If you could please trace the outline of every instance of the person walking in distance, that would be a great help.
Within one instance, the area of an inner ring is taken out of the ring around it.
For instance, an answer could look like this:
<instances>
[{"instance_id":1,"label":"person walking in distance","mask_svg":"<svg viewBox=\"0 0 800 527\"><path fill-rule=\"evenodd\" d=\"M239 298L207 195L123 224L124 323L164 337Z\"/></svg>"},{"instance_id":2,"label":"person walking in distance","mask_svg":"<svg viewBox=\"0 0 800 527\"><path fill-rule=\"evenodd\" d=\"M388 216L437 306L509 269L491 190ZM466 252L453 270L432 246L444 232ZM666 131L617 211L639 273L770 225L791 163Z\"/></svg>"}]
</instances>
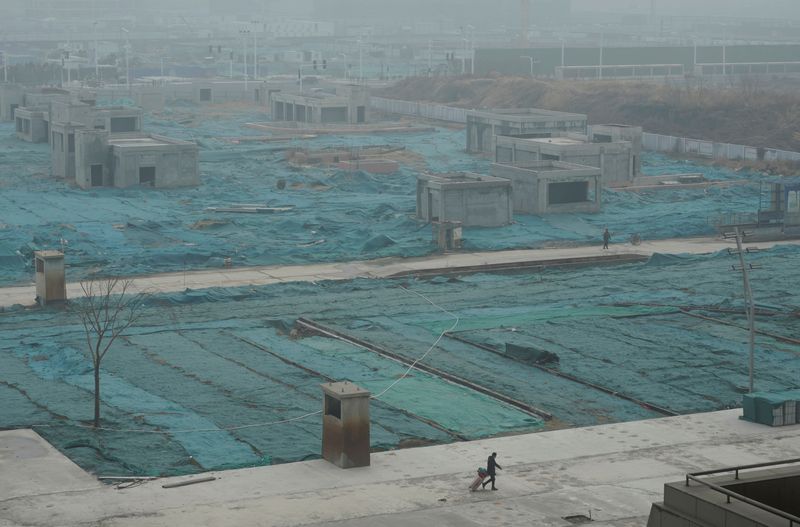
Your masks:
<instances>
[{"instance_id":1,"label":"person walking in distance","mask_svg":"<svg viewBox=\"0 0 800 527\"><path fill-rule=\"evenodd\" d=\"M493 452L488 458L487 463L487 472L490 478L482 484L482 488L486 489L485 488L488 483L491 483L491 490L498 490L495 483L496 470L502 470L502 468L496 461L497 452Z\"/></svg>"},{"instance_id":2,"label":"person walking in distance","mask_svg":"<svg viewBox=\"0 0 800 527\"><path fill-rule=\"evenodd\" d=\"M609 248L608 244L611 237L611 235L607 227L604 229L603 236L603 248L604 250Z\"/></svg>"}]
</instances>

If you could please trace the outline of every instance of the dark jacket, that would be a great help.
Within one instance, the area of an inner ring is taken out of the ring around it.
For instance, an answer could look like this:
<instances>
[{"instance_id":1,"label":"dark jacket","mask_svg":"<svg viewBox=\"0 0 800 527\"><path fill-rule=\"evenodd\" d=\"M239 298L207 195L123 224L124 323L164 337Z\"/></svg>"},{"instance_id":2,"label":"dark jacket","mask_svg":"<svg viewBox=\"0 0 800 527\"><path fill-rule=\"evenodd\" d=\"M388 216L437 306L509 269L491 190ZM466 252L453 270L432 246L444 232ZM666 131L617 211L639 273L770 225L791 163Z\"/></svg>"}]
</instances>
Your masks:
<instances>
[{"instance_id":1,"label":"dark jacket","mask_svg":"<svg viewBox=\"0 0 800 527\"><path fill-rule=\"evenodd\" d=\"M496 473L496 469L498 469L502 470L502 467L498 464L496 462L494 457L490 456L489 457L487 461L487 473L490 475L495 475Z\"/></svg>"}]
</instances>

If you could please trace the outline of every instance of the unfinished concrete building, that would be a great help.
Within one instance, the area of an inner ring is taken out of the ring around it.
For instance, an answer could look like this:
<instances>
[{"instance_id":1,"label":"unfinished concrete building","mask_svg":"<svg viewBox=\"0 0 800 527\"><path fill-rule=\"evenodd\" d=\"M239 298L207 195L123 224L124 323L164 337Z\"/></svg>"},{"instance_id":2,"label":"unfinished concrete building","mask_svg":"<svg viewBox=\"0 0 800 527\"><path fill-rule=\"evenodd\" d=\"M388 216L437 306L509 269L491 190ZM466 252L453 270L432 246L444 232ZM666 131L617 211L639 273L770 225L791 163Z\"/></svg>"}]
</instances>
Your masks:
<instances>
[{"instance_id":1,"label":"unfinished concrete building","mask_svg":"<svg viewBox=\"0 0 800 527\"><path fill-rule=\"evenodd\" d=\"M69 179L76 178L76 144L75 135L78 130L90 130L107 131L112 137L141 136L142 112L141 108L119 107L99 108L87 103L76 101L55 101L50 104L49 119L52 175Z\"/></svg>"},{"instance_id":2,"label":"unfinished concrete building","mask_svg":"<svg viewBox=\"0 0 800 527\"><path fill-rule=\"evenodd\" d=\"M14 112L17 137L25 141L36 143L43 143L48 142L49 134L48 111L42 108L19 107Z\"/></svg>"},{"instance_id":3,"label":"unfinished concrete building","mask_svg":"<svg viewBox=\"0 0 800 527\"><path fill-rule=\"evenodd\" d=\"M526 166L533 162L544 161L559 161L599 168L602 175L602 184L606 186L623 186L630 185L638 173L637 169L640 165L640 155L635 154L629 141L591 143L587 136L578 134L566 134L562 136L546 138L532 138L501 136L495 137L495 163Z\"/></svg>"},{"instance_id":4,"label":"unfinished concrete building","mask_svg":"<svg viewBox=\"0 0 800 527\"><path fill-rule=\"evenodd\" d=\"M85 129L75 130L75 146L74 159L76 184L85 189L93 187L108 186L122 188L133 186L147 186L161 188L192 186L199 184L199 154L197 144L156 135L133 134L121 136L105 130Z\"/></svg>"},{"instance_id":5,"label":"unfinished concrete building","mask_svg":"<svg viewBox=\"0 0 800 527\"><path fill-rule=\"evenodd\" d=\"M511 180L513 195L513 212L517 213L538 215L556 213L595 213L601 210L602 190L601 173L599 168L548 160L531 162L522 167L495 163L491 167L491 176Z\"/></svg>"},{"instance_id":6,"label":"unfinished concrete building","mask_svg":"<svg viewBox=\"0 0 800 527\"><path fill-rule=\"evenodd\" d=\"M20 85L9 83L0 83L0 121L13 121L15 110L19 107L24 106L24 88Z\"/></svg>"},{"instance_id":7,"label":"unfinished concrete building","mask_svg":"<svg viewBox=\"0 0 800 527\"><path fill-rule=\"evenodd\" d=\"M473 226L493 227L509 224L513 218L512 188L510 180L464 172L455 173L423 174L417 176L416 209L418 218L428 222L460 222L464 227Z\"/></svg>"},{"instance_id":8,"label":"unfinished concrete building","mask_svg":"<svg viewBox=\"0 0 800 527\"><path fill-rule=\"evenodd\" d=\"M587 135L588 141L592 143L616 143L629 142L633 157L633 168L634 176L638 176L641 172L641 161L643 130L641 126L633 126L621 124L599 124L588 126Z\"/></svg>"},{"instance_id":9,"label":"unfinished concrete building","mask_svg":"<svg viewBox=\"0 0 800 527\"><path fill-rule=\"evenodd\" d=\"M538 109L534 108L526 109L499 109L477 110L467 112L467 126L466 131L467 137L466 150L470 153L491 153L494 147L494 137L498 135L533 138L549 137L560 132L567 132L586 133L588 119L586 115Z\"/></svg>"},{"instance_id":10,"label":"unfinished concrete building","mask_svg":"<svg viewBox=\"0 0 800 527\"><path fill-rule=\"evenodd\" d=\"M318 91L311 93L295 94L276 92L271 95L271 109L273 121L290 121L302 123L327 124L331 123L348 124L359 124L368 122L369 104L369 95L363 86L348 86L337 90L336 94Z\"/></svg>"}]
</instances>

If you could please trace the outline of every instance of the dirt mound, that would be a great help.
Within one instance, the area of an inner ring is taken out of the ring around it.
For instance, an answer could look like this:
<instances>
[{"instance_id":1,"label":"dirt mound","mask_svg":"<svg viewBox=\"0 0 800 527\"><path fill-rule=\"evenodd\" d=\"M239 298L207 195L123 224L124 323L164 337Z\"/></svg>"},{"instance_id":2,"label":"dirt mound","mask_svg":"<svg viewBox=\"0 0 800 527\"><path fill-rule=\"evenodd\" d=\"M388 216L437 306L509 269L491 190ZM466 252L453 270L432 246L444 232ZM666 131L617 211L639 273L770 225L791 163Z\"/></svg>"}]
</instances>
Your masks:
<instances>
[{"instance_id":1,"label":"dirt mound","mask_svg":"<svg viewBox=\"0 0 800 527\"><path fill-rule=\"evenodd\" d=\"M616 122L642 126L650 132L755 146L777 148L799 151L800 145L800 93L793 91L783 93L769 90L753 78L735 81L725 88L712 88L699 81L670 85L628 81L579 82L538 80L512 77L478 78L411 78L376 92L378 96L408 100L420 100L468 108L509 107L535 107L588 114L590 123L605 123Z\"/></svg>"}]
</instances>

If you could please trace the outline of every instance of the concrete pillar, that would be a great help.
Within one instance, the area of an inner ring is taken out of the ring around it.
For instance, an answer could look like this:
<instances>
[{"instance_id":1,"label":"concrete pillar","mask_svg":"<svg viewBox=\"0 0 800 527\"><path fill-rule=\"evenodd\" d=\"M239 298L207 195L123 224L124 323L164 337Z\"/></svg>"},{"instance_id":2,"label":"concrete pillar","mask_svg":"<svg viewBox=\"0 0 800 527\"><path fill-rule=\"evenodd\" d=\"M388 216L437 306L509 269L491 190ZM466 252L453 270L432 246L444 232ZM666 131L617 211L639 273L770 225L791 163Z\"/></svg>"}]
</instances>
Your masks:
<instances>
[{"instance_id":1,"label":"concrete pillar","mask_svg":"<svg viewBox=\"0 0 800 527\"><path fill-rule=\"evenodd\" d=\"M42 307L49 303L65 301L67 299L66 290L64 259L62 251L51 250L47 251L34 251L35 276L37 301Z\"/></svg>"},{"instance_id":2,"label":"concrete pillar","mask_svg":"<svg viewBox=\"0 0 800 527\"><path fill-rule=\"evenodd\" d=\"M326 383L321 385L324 394L323 415L322 458L341 468L370 466L370 426L369 407L370 393L354 384L346 382Z\"/></svg>"}]
</instances>

